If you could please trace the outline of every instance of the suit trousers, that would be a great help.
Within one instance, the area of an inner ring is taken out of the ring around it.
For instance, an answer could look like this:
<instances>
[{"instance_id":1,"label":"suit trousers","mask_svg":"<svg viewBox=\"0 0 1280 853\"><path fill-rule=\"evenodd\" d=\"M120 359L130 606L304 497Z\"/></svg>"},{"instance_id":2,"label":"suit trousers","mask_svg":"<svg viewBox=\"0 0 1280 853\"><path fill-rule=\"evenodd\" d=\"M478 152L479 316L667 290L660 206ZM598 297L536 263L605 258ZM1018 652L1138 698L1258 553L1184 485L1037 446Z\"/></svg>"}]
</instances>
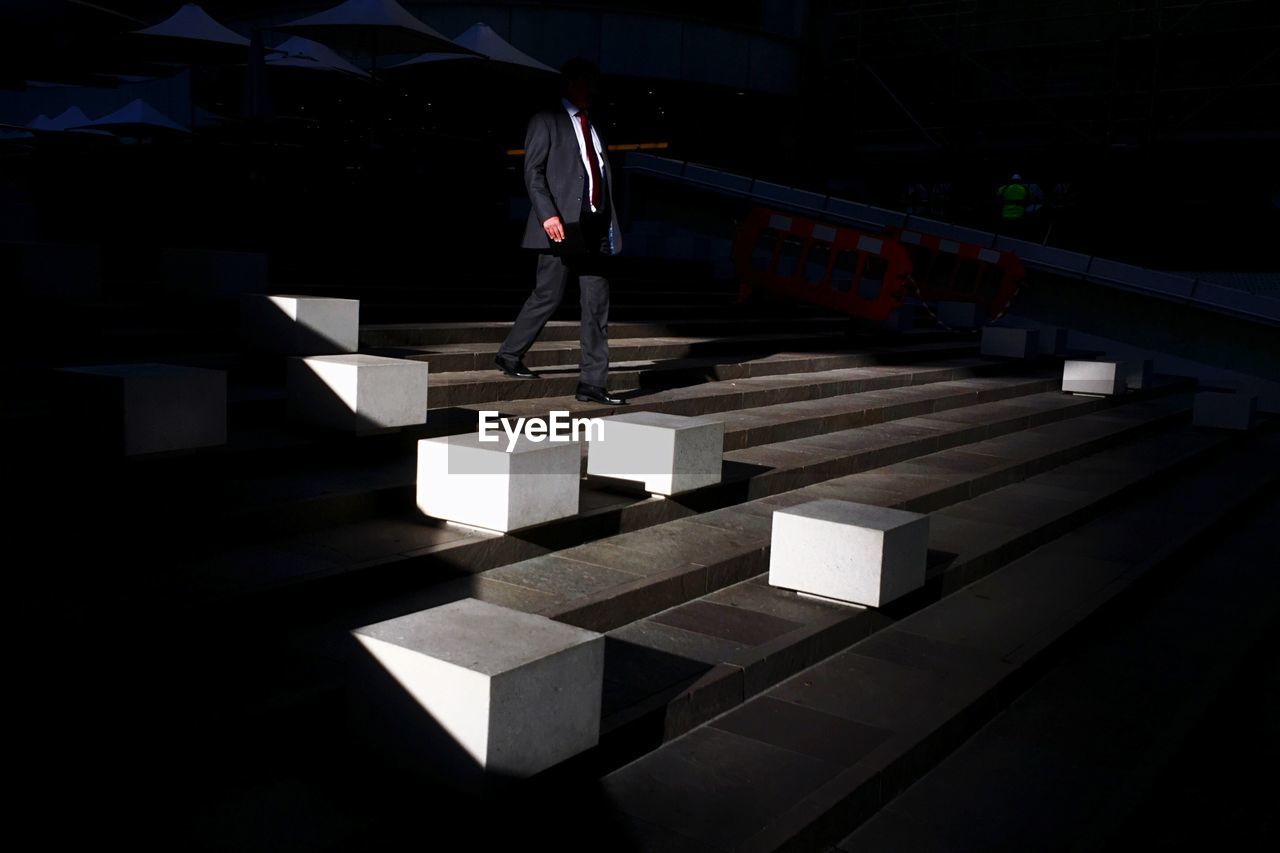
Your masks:
<instances>
[{"instance_id":1,"label":"suit trousers","mask_svg":"<svg viewBox=\"0 0 1280 853\"><path fill-rule=\"evenodd\" d=\"M549 253L538 253L535 288L523 305L508 335L499 350L501 356L522 358L540 334L546 323L560 305L569 279L576 279L579 287L581 316L580 335L581 354L580 369L580 383L607 388L609 288L606 263L608 256L597 251L597 245L602 236L601 228L607 229L609 220L599 215L587 215L583 220L583 231L591 250L588 254L559 256Z\"/></svg>"}]
</instances>

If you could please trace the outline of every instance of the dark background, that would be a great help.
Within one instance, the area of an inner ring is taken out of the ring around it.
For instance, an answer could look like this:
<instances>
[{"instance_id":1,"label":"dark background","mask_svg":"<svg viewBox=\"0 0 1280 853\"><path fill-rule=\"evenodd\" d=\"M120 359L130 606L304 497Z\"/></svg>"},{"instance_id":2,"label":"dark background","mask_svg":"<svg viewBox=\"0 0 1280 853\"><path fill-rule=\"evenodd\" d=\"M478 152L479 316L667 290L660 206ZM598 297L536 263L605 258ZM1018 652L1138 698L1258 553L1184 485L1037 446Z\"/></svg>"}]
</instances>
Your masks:
<instances>
[{"instance_id":1,"label":"dark background","mask_svg":"<svg viewBox=\"0 0 1280 853\"><path fill-rule=\"evenodd\" d=\"M987 226L996 214L995 190L1015 170L1049 194L1064 181L1071 192L1033 224L1035 240L1165 269L1257 270L1275 267L1270 243L1280 225L1277 27L1273 4L1261 0L998 2L766 2L680 4L636 1L610 4L404 4L450 36L460 28L447 22L483 20L553 67L577 52L599 61L607 74L597 116L613 144L666 142L661 154L950 221ZM392 275L412 280L415 270L390 259L440 246L484 251L513 242L520 226L519 148L527 115L555 95L554 78L536 75L496 80L451 69L383 77L376 85L327 75L270 79L271 116L244 118L244 66L198 66L189 71L196 107L224 120L195 134L132 148L118 145L6 146L0 164L0 205L19 205L20 237L271 250L283 276L305 280L361 266L343 246L377 249ZM0 85L20 94L35 80L101 85L104 72L145 70L127 30L165 18L178 4L151 0L108 0L104 4L22 0L5 4L8 20L0 30ZM618 74L605 37L576 39L538 35L541 52L521 42L517 16L544 9L597 21L616 15L755 42L745 85L710 82L700 68L717 60L687 46L678 64L655 52L651 74L633 57ZM209 0L206 11L240 32L322 8L327 4Z\"/></svg>"}]
</instances>

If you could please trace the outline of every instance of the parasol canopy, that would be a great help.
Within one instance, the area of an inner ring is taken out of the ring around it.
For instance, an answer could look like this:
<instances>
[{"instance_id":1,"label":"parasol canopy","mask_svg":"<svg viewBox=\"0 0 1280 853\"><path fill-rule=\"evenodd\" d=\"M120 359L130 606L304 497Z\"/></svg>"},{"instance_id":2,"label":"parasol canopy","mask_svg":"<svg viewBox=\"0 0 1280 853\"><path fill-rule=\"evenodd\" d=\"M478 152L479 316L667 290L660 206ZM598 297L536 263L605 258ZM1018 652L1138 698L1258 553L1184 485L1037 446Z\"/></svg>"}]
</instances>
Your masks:
<instances>
[{"instance_id":1,"label":"parasol canopy","mask_svg":"<svg viewBox=\"0 0 1280 853\"><path fill-rule=\"evenodd\" d=\"M349 52L367 52L373 55L406 53L427 50L468 54L469 50L428 26L393 0L347 0L335 7L274 28L286 32L317 40L332 47Z\"/></svg>"},{"instance_id":2,"label":"parasol canopy","mask_svg":"<svg viewBox=\"0 0 1280 853\"><path fill-rule=\"evenodd\" d=\"M101 130L109 130L116 133L126 135L133 133L150 133L160 130L183 133L190 133L189 129L167 117L154 107L141 99L137 99L107 115L82 125L80 127Z\"/></svg>"},{"instance_id":3,"label":"parasol canopy","mask_svg":"<svg viewBox=\"0 0 1280 853\"><path fill-rule=\"evenodd\" d=\"M318 42L295 35L274 48L266 59L266 65L273 67L287 67L318 71L339 72L366 78L371 75L345 59L332 49Z\"/></svg>"},{"instance_id":4,"label":"parasol canopy","mask_svg":"<svg viewBox=\"0 0 1280 853\"><path fill-rule=\"evenodd\" d=\"M53 131L64 131L74 128L82 127L91 121L85 113L77 106L71 106L54 118L50 118L44 115L40 115L26 126L32 130Z\"/></svg>"},{"instance_id":5,"label":"parasol canopy","mask_svg":"<svg viewBox=\"0 0 1280 853\"><path fill-rule=\"evenodd\" d=\"M214 19L197 4L185 4L167 20L150 27L135 31L134 34L159 38L218 43L246 49L249 45L249 39L226 27Z\"/></svg>"},{"instance_id":6,"label":"parasol canopy","mask_svg":"<svg viewBox=\"0 0 1280 853\"><path fill-rule=\"evenodd\" d=\"M249 39L231 30L215 20L197 4L188 4L181 7L174 15L158 24L130 33L135 45L142 45L145 53L152 61L173 62L184 64L221 64L243 62L250 43Z\"/></svg>"},{"instance_id":7,"label":"parasol canopy","mask_svg":"<svg viewBox=\"0 0 1280 853\"><path fill-rule=\"evenodd\" d=\"M453 40L457 43L479 55L475 58L487 58L493 61L524 68L553 73L557 73L556 69L539 61L514 47L489 26L482 22L477 22ZM392 67L403 68L438 61L471 58L468 54L428 52Z\"/></svg>"}]
</instances>

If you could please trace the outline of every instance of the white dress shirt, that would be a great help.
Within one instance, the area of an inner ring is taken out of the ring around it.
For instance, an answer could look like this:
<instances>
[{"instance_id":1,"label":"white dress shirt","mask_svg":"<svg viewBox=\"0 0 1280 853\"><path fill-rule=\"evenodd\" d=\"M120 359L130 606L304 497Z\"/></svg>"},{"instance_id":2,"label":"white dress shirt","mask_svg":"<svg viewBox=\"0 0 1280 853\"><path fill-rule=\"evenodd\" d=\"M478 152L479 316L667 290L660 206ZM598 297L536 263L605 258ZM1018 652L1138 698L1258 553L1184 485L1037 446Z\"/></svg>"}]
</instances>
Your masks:
<instances>
[{"instance_id":1,"label":"white dress shirt","mask_svg":"<svg viewBox=\"0 0 1280 853\"><path fill-rule=\"evenodd\" d=\"M562 97L561 102L569 113L578 143L582 160L588 177L586 188L588 204L593 213L597 211L597 207L589 203L594 179L588 156L580 120L576 117L580 109L566 98ZM588 124L591 129L592 143L597 153L597 161L602 179L605 174L605 158L603 148L594 127L588 118Z\"/></svg>"}]
</instances>

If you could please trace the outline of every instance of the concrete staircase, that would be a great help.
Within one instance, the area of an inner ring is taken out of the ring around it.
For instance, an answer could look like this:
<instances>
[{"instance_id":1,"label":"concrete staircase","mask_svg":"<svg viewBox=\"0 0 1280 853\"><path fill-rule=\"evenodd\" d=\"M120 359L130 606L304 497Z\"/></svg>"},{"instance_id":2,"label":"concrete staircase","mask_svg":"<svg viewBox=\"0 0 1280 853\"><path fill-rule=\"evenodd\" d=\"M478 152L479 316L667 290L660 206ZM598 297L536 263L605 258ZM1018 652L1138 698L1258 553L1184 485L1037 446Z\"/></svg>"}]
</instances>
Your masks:
<instances>
[{"instance_id":1,"label":"concrete staircase","mask_svg":"<svg viewBox=\"0 0 1280 853\"><path fill-rule=\"evenodd\" d=\"M536 381L510 380L488 366L507 325L489 322L371 325L362 329L363 350L429 362L431 409L426 426L357 439L301 429L283 420L282 389L267 375L246 372L234 383L230 444L215 452L129 463L94 463L85 471L116 490L90 523L89 541L58 544L83 585L75 612L114 626L103 651L150 650L131 685L205 739L176 762L201 780L186 806L196 827L240 827L222 845L265 850L291 826L321 828L291 835L291 849L385 849L431 825L469 833L482 848L534 841L563 849L694 850L853 849L883 809L1001 711L1105 610L1121 608L1186 547L1229 530L1233 518L1276 484L1280 450L1271 422L1245 434L1191 428L1192 383L1163 376L1150 388L1114 399L1062 394L1060 359L1013 361L979 357L974 337L930 332L887 337L851 336L842 321L820 318L703 320L613 324L611 388L631 391L628 409L714 417L726 424L723 481L673 498L647 497L586 478L578 515L504 536L423 519L413 506L414 444L421 437L471 431L482 408L525 417L560 410L608 417L617 411L575 401L577 325L553 322L527 361L545 375ZM344 717L352 667L361 665L349 629L470 596L606 634L605 687L599 746L494 798L478 800L419 784L371 763ZM927 586L881 610L846 606L778 590L766 584L772 511L818 498L837 498L931 514ZM134 556L137 571L104 580L85 555L118 548ZM156 734L124 713L105 712L100 725L120 725L122 741Z\"/></svg>"}]
</instances>

